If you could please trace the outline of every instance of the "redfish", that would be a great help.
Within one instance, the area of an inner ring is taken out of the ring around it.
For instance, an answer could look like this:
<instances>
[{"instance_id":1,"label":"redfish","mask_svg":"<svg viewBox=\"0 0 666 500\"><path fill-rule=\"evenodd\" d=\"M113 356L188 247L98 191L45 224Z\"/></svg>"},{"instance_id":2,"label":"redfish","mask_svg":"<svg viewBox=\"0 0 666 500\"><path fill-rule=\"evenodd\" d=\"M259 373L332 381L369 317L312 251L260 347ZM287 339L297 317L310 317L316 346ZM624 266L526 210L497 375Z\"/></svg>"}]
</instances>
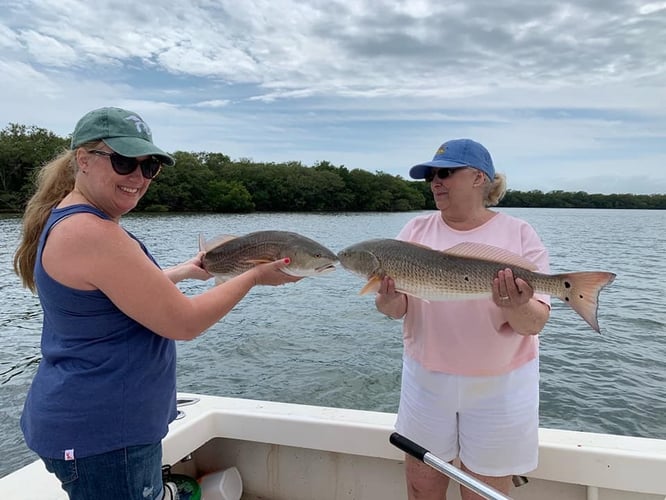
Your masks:
<instances>
[{"instance_id":1,"label":"redfish","mask_svg":"<svg viewBox=\"0 0 666 500\"><path fill-rule=\"evenodd\" d=\"M357 243L338 252L337 257L343 267L369 280L360 293L376 292L383 277L388 276L394 280L397 291L425 300L434 301L491 297L493 280L500 270L510 268L516 278L520 278L527 282L536 293L547 294L558 298L570 306L596 331L600 331L597 318L598 300L601 289L610 284L616 276L613 272L591 271L550 274L538 273L533 263L513 253L497 247L473 243L463 243L444 251L440 251L420 245L393 239L375 239Z\"/></svg>"},{"instance_id":2,"label":"redfish","mask_svg":"<svg viewBox=\"0 0 666 500\"><path fill-rule=\"evenodd\" d=\"M338 259L332 251L315 241L297 233L285 231L270 230L253 232L242 236L224 235L219 236L209 241L205 241L202 234L199 239L199 248L205 252L203 260L203 267L216 278L216 282L223 282L246 271L259 264L283 259L289 257L290 263L281 271L293 276L312 276L324 274L334 270Z\"/></svg>"}]
</instances>

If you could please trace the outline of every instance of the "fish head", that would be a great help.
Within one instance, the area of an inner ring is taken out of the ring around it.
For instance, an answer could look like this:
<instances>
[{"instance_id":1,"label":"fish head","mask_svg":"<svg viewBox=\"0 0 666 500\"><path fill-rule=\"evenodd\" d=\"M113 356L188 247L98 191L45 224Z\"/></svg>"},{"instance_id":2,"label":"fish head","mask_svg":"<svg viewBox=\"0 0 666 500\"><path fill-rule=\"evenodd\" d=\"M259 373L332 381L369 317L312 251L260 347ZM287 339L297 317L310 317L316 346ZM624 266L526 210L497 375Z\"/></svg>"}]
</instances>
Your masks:
<instances>
[{"instance_id":1,"label":"fish head","mask_svg":"<svg viewBox=\"0 0 666 500\"><path fill-rule=\"evenodd\" d=\"M289 275L301 277L325 274L335 270L335 265L338 261L337 257L332 251L315 241L304 238L300 238L295 244L289 246L284 250L285 256L289 258L291 263L281 270Z\"/></svg>"},{"instance_id":2,"label":"fish head","mask_svg":"<svg viewBox=\"0 0 666 500\"><path fill-rule=\"evenodd\" d=\"M362 242L350 246L338 252L337 256L342 266L349 271L368 278L372 276L376 276L380 274L381 265L379 260L375 254L372 247L371 242Z\"/></svg>"}]
</instances>

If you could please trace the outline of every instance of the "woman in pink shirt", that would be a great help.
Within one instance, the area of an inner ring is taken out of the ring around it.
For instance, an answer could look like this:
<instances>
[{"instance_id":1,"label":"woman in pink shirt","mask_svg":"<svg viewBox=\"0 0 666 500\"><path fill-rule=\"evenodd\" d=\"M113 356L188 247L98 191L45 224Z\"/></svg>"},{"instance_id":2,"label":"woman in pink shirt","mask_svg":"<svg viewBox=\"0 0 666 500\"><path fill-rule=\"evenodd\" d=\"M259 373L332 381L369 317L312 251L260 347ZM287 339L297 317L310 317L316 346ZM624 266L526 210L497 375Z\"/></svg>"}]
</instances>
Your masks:
<instances>
[{"instance_id":1,"label":"woman in pink shirt","mask_svg":"<svg viewBox=\"0 0 666 500\"><path fill-rule=\"evenodd\" d=\"M536 294L526 282L513 276L508 267L494 277L492 298L430 302L396 292L393 280L385 277L376 298L376 309L394 319L403 318L404 353L401 394L396 430L445 461L460 458L462 469L506 494L511 486L511 476L524 474L536 468L538 456L538 414L539 394L538 335L549 318L550 297ZM534 229L525 221L488 209L500 201L506 190L506 177L496 172L490 154L483 145L469 139L455 139L442 144L431 161L411 167L410 177L429 181L438 212L414 218L399 232L398 239L422 244L442 251L464 242L490 244L513 252L533 262L540 272L549 272L548 253ZM408 454L405 461L409 500L445 500L449 478ZM480 499L473 491L460 487L463 500Z\"/></svg>"}]
</instances>

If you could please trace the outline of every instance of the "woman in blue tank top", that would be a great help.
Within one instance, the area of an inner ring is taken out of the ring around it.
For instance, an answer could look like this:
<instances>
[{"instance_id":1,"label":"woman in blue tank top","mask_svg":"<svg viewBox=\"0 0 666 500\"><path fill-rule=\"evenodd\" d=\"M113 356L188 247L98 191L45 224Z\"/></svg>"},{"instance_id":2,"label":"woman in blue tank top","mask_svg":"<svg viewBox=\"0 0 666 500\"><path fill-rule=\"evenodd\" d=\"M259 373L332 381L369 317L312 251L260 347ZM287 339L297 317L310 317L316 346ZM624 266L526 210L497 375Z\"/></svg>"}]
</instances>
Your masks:
<instances>
[{"instance_id":1,"label":"woman in blue tank top","mask_svg":"<svg viewBox=\"0 0 666 500\"><path fill-rule=\"evenodd\" d=\"M119 225L121 216L134 209L163 165L172 166L176 160L153 144L150 128L136 113L118 108L102 108L87 113L78 122L72 135L71 148L40 169L36 191L24 212L22 240L14 258L14 266L24 285L38 294L43 311L42 358L25 403L21 424L27 445L41 457L47 469L56 475L71 500L163 499L161 471L162 440L176 414L176 340L192 340L228 313L255 285L276 285L299 280L280 271L288 259L261 265L199 295L186 297L174 283L187 279L205 280L211 277L202 267L202 253L175 267L162 270L141 242Z\"/></svg>"}]
</instances>

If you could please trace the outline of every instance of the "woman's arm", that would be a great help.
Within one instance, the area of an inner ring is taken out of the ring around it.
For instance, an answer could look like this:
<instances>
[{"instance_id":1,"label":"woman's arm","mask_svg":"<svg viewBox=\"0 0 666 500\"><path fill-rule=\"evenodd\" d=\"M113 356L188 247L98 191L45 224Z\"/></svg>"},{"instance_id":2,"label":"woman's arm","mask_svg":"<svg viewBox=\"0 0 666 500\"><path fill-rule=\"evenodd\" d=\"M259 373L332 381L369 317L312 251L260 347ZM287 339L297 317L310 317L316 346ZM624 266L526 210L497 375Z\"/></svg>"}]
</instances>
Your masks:
<instances>
[{"instance_id":1,"label":"woman's arm","mask_svg":"<svg viewBox=\"0 0 666 500\"><path fill-rule=\"evenodd\" d=\"M198 275L200 271L195 270L196 264L191 262L180 269L176 268L166 272L157 267L145 254L138 243L130 237L118 224L87 214L78 214L62 221L52 230L45 249L43 259L45 268L50 275L65 285L79 289L90 290L99 289L123 312L152 331L167 338L186 340L195 338L223 317L256 285L279 285L300 280L279 270L288 264L283 260L259 265L228 281L194 296L185 296L171 279L180 277ZM269 307L256 309L256 314L269 314Z\"/></svg>"}]
</instances>

